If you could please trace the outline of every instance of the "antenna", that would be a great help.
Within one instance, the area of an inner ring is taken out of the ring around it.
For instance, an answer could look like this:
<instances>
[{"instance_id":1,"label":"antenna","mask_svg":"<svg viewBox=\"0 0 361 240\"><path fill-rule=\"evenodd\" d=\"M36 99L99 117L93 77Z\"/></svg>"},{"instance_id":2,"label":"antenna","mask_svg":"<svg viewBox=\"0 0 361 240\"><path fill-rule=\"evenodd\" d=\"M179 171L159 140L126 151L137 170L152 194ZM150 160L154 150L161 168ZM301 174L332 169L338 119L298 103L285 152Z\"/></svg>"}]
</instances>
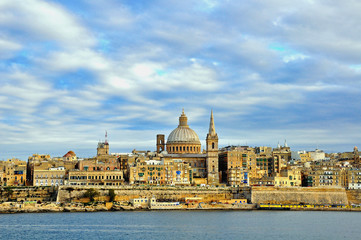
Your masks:
<instances>
[{"instance_id":1,"label":"antenna","mask_svg":"<svg viewBox=\"0 0 361 240\"><path fill-rule=\"evenodd\" d=\"M107 131L105 131L105 144L108 144L107 133Z\"/></svg>"}]
</instances>

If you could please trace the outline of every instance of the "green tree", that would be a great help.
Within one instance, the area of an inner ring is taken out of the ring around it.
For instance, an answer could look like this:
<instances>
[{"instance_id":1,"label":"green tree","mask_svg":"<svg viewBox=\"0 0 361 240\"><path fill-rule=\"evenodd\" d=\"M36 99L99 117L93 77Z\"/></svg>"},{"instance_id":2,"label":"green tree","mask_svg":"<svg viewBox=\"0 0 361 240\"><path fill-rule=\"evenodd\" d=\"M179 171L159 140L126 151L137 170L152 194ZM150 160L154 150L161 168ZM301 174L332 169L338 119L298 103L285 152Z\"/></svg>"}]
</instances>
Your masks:
<instances>
[{"instance_id":1,"label":"green tree","mask_svg":"<svg viewBox=\"0 0 361 240\"><path fill-rule=\"evenodd\" d=\"M116 196L114 189L110 189L109 192L109 201L112 202L115 200L115 196Z\"/></svg>"},{"instance_id":2,"label":"green tree","mask_svg":"<svg viewBox=\"0 0 361 240\"><path fill-rule=\"evenodd\" d=\"M10 187L6 187L5 189L6 193L5 194L7 198L8 201L10 201L13 193L13 191Z\"/></svg>"},{"instance_id":3,"label":"green tree","mask_svg":"<svg viewBox=\"0 0 361 240\"><path fill-rule=\"evenodd\" d=\"M69 202L72 202L72 198L71 194L73 190L74 192L74 188L70 187L66 188L67 192L68 190L69 196Z\"/></svg>"},{"instance_id":4,"label":"green tree","mask_svg":"<svg viewBox=\"0 0 361 240\"><path fill-rule=\"evenodd\" d=\"M99 196L99 192L92 188L89 189L85 192L83 196L90 199L91 202L94 202L94 198L98 196Z\"/></svg>"}]
</instances>

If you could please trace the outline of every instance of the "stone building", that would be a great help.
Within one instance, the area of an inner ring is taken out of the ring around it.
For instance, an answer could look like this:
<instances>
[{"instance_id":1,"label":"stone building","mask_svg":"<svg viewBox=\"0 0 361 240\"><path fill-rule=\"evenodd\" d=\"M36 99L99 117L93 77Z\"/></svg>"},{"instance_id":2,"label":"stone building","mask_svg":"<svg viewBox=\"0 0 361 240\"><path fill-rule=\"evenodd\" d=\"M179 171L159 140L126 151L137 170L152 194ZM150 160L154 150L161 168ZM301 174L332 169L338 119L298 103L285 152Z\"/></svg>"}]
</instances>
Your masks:
<instances>
[{"instance_id":1,"label":"stone building","mask_svg":"<svg viewBox=\"0 0 361 240\"><path fill-rule=\"evenodd\" d=\"M140 160L133 164L129 169L129 184L139 184L162 185L189 185L192 183L193 179L192 169L189 164L180 159L176 159L166 160Z\"/></svg>"},{"instance_id":2,"label":"stone building","mask_svg":"<svg viewBox=\"0 0 361 240\"><path fill-rule=\"evenodd\" d=\"M241 147L229 147L222 150L219 154L219 169L221 172L222 178L222 182L227 183L230 185L248 185L248 182L240 182L234 181L234 176L233 178L234 173L242 172L243 178L245 174L249 177L256 177L256 155L254 149L247 146ZM239 170L232 170L237 169Z\"/></svg>"},{"instance_id":3,"label":"stone building","mask_svg":"<svg viewBox=\"0 0 361 240\"><path fill-rule=\"evenodd\" d=\"M119 170L120 168L120 162L119 162L117 157L115 156L109 156L108 160L104 158L100 160L98 158L94 158L81 160L79 161L76 168L80 170L89 171L95 171L114 170Z\"/></svg>"},{"instance_id":4,"label":"stone building","mask_svg":"<svg viewBox=\"0 0 361 240\"><path fill-rule=\"evenodd\" d=\"M306 153L302 153L300 154L301 162L302 163L310 162L312 161L311 154L310 152L304 152Z\"/></svg>"},{"instance_id":5,"label":"stone building","mask_svg":"<svg viewBox=\"0 0 361 240\"><path fill-rule=\"evenodd\" d=\"M286 169L282 169L281 172L274 177L274 185L280 187L289 187L302 186L302 178L301 169L296 167L287 167Z\"/></svg>"},{"instance_id":6,"label":"stone building","mask_svg":"<svg viewBox=\"0 0 361 240\"><path fill-rule=\"evenodd\" d=\"M249 182L248 171L241 167L234 167L236 168L231 168L227 169L226 174L221 175L226 177L225 182L230 186L236 187L243 186L248 186Z\"/></svg>"},{"instance_id":7,"label":"stone building","mask_svg":"<svg viewBox=\"0 0 361 240\"><path fill-rule=\"evenodd\" d=\"M64 171L67 171L71 169L74 169L77 164L77 161L71 160L64 160L64 157L57 157L51 158L50 155L45 155L33 154L32 156L28 158L27 169L27 181L29 185L37 184L36 183L36 172L41 173L38 171L44 171L44 174L51 169L55 170L56 169L64 169ZM58 181L58 185L62 185L64 183L60 184L60 178L56 178L52 179L47 177L49 186L51 186L51 180L55 180L55 184L57 179ZM41 178L37 178L39 186L41 185L40 181L41 179L44 186L45 182L45 177ZM62 179L63 181L64 179L64 175Z\"/></svg>"},{"instance_id":8,"label":"stone building","mask_svg":"<svg viewBox=\"0 0 361 240\"><path fill-rule=\"evenodd\" d=\"M1 178L0 183L3 186L22 186L26 185L26 165L27 163L18 159L10 159L6 161L0 161L0 174Z\"/></svg>"},{"instance_id":9,"label":"stone building","mask_svg":"<svg viewBox=\"0 0 361 240\"><path fill-rule=\"evenodd\" d=\"M168 161L175 159L179 159L188 164L192 168L193 180L202 178L206 179L208 184L219 184L218 155L218 138L214 124L213 112L211 112L210 122L210 126L206 141L207 142L206 151L201 152L201 144L197 133L188 126L188 119L183 110L181 115L179 118L179 126L168 135L167 142L164 142L165 136L160 134L157 135L156 147L158 152L163 160ZM166 149L166 151L161 152L161 149Z\"/></svg>"},{"instance_id":10,"label":"stone building","mask_svg":"<svg viewBox=\"0 0 361 240\"><path fill-rule=\"evenodd\" d=\"M74 170L69 170L68 174L68 178L66 181L66 185L81 185L90 186L94 185L103 186L118 186L124 184L124 182L123 171L119 170L110 170L96 171L92 171L73 169Z\"/></svg>"},{"instance_id":11,"label":"stone building","mask_svg":"<svg viewBox=\"0 0 361 240\"><path fill-rule=\"evenodd\" d=\"M324 151L323 151L319 149L315 149L315 151L311 151L309 152L311 160L313 161L317 161L325 159L325 155Z\"/></svg>"},{"instance_id":12,"label":"stone building","mask_svg":"<svg viewBox=\"0 0 361 240\"><path fill-rule=\"evenodd\" d=\"M345 186L349 189L361 189L361 170L359 169L352 168L347 171L347 186Z\"/></svg>"},{"instance_id":13,"label":"stone building","mask_svg":"<svg viewBox=\"0 0 361 240\"><path fill-rule=\"evenodd\" d=\"M64 167L63 166L61 167L51 167L47 169L34 169L33 176L33 186L59 186L64 185L65 175L66 171Z\"/></svg>"},{"instance_id":14,"label":"stone building","mask_svg":"<svg viewBox=\"0 0 361 240\"><path fill-rule=\"evenodd\" d=\"M277 148L274 148L272 153L272 157L273 157L270 165L269 166L271 172L274 173L280 173L282 169L287 167L289 161L291 161L291 152L290 147L288 147L286 140L284 146L280 146L280 144L278 144Z\"/></svg>"},{"instance_id":15,"label":"stone building","mask_svg":"<svg viewBox=\"0 0 361 240\"><path fill-rule=\"evenodd\" d=\"M317 167L315 168L305 169L303 172L303 186L312 187L345 187L346 185L347 170L346 169L342 169L330 167Z\"/></svg>"},{"instance_id":16,"label":"stone building","mask_svg":"<svg viewBox=\"0 0 361 240\"><path fill-rule=\"evenodd\" d=\"M77 161L77 157L75 153L72 151L67 152L63 157L63 160L66 161Z\"/></svg>"}]
</instances>

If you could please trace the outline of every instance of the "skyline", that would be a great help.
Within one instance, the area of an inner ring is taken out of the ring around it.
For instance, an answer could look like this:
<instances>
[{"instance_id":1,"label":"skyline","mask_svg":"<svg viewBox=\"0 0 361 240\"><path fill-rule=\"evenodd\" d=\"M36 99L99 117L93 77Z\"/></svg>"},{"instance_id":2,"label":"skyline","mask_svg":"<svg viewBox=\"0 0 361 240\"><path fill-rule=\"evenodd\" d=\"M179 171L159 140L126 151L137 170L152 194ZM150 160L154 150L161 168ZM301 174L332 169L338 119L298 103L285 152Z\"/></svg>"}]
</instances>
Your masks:
<instances>
[{"instance_id":1,"label":"skyline","mask_svg":"<svg viewBox=\"0 0 361 240\"><path fill-rule=\"evenodd\" d=\"M212 108L220 147L228 145L268 146L275 147L286 139L292 150L313 150L317 147L327 152L350 151L360 143L361 60L361 17L358 12L361 3L355 0L345 2L333 1L314 1L290 2L281 0L261 1L102 1L33 1L2 0L0 7L0 160L14 157L25 159L34 153L62 156L71 149L80 157L95 156L97 142L104 139L104 133L108 131L111 152L128 152L135 148L141 150L155 150L156 134L169 134L178 124L178 118L184 108L190 126L198 135L204 148L209 125L209 117Z\"/></svg>"}]
</instances>

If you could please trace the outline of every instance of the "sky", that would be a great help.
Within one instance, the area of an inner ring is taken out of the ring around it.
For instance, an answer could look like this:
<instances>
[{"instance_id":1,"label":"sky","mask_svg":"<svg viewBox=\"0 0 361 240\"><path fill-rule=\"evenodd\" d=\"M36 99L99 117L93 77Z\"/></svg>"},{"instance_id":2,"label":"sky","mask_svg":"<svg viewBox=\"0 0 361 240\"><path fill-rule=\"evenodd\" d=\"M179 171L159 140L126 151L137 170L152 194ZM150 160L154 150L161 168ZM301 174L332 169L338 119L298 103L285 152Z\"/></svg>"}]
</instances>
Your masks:
<instances>
[{"instance_id":1,"label":"sky","mask_svg":"<svg viewBox=\"0 0 361 240\"><path fill-rule=\"evenodd\" d=\"M0 159L5 160L14 157L25 160L34 153L62 156L71 149L80 157L96 156L97 143L104 140L107 130L111 152L129 152L134 149L155 151L156 134L168 135L178 124L178 119L184 107L190 127L196 131L204 148L212 108L220 147L230 145L268 146L275 147L286 140L292 150L313 150L318 148L328 152L352 151L354 146L361 146L361 0L315 0L292 1L284 0L193 0L155 0L151 1L113 0L92 1L55 0L51 1L33 0L0 0Z\"/></svg>"}]
</instances>

